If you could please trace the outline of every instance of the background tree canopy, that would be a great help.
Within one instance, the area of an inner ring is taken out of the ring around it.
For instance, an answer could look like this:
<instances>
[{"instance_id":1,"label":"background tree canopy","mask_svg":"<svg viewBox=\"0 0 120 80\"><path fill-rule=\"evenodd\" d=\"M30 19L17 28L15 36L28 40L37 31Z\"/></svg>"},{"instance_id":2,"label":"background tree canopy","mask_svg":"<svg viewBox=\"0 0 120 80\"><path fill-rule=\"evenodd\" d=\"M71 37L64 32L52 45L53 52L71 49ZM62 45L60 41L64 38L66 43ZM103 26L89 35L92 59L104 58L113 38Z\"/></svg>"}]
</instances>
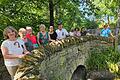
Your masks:
<instances>
[{"instance_id":1,"label":"background tree canopy","mask_svg":"<svg viewBox=\"0 0 120 80\"><path fill-rule=\"evenodd\" d=\"M113 16L117 22L117 11L119 8L119 0L13 0L0 0L0 36L2 36L2 33L3 29L7 26L10 25L16 27L16 29L17 29L21 28L19 27L32 26L35 32L39 31L38 30L38 25L42 23L45 24L48 29L50 25L54 25L56 29L58 21L62 21L63 24L66 29L69 30L73 27L83 27L83 26L87 28L96 28L98 27L98 23L96 23L96 19L101 19L106 16L108 16L108 20L110 21L109 18L109 16ZM0 37L2 38L4 37Z\"/></svg>"}]
</instances>

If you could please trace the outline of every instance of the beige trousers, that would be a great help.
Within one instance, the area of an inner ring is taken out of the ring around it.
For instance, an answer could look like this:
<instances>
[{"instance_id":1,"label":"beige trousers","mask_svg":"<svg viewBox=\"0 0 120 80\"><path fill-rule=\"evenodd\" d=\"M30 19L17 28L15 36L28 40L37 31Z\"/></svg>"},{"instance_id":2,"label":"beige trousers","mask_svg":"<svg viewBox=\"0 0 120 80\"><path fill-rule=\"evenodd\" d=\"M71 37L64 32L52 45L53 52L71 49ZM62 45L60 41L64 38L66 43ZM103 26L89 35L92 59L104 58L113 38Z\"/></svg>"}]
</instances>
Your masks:
<instances>
[{"instance_id":1,"label":"beige trousers","mask_svg":"<svg viewBox=\"0 0 120 80\"><path fill-rule=\"evenodd\" d=\"M11 77L11 80L14 80L14 77L18 68L18 66L6 66L7 69Z\"/></svg>"}]
</instances>

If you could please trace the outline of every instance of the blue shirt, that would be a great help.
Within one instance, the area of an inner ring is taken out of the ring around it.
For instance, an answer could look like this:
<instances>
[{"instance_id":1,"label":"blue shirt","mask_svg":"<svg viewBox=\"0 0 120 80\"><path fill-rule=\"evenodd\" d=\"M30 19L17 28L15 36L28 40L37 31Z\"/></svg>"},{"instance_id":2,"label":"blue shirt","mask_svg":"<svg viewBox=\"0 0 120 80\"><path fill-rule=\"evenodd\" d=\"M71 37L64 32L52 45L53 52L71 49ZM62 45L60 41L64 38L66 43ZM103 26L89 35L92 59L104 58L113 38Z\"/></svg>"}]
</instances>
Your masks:
<instances>
[{"instance_id":1,"label":"blue shirt","mask_svg":"<svg viewBox=\"0 0 120 80\"><path fill-rule=\"evenodd\" d=\"M102 29L101 32L100 36L105 37L109 37L109 36L111 32L112 31L108 28L106 29Z\"/></svg>"}]
</instances>

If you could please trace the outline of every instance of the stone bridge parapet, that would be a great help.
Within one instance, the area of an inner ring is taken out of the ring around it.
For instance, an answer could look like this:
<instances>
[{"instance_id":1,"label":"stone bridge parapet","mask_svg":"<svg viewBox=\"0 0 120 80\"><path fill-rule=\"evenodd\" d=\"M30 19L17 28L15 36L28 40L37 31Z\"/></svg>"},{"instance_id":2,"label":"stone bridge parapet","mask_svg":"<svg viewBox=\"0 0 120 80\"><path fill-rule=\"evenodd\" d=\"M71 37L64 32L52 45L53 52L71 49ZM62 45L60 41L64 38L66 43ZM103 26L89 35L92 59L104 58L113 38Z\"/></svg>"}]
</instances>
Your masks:
<instances>
[{"instance_id":1,"label":"stone bridge parapet","mask_svg":"<svg viewBox=\"0 0 120 80\"><path fill-rule=\"evenodd\" d=\"M90 35L92 36L75 37L69 37L65 39L59 41L53 42L52 42L48 45L43 48L44 47L40 47L37 49L33 50L31 55L28 55L28 56L24 58L23 63L19 68L18 72L17 70L16 78L19 78L20 80L24 78L29 80L30 78L36 80L70 80L72 74L78 65L85 65L85 61L89 56L87 55L91 53L90 52L91 48L98 47L98 46L105 47L109 47L113 46L114 48L114 39L110 38L106 38L98 36Z\"/></svg>"}]
</instances>

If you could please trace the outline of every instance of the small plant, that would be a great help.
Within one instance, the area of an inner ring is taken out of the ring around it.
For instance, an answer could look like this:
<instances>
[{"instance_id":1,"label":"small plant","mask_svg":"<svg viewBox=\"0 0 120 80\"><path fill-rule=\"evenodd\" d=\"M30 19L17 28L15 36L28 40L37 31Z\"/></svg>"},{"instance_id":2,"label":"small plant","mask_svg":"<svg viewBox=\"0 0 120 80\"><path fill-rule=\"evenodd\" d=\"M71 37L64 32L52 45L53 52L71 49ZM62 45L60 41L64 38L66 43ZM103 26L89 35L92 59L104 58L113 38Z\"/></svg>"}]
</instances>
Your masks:
<instances>
[{"instance_id":1,"label":"small plant","mask_svg":"<svg viewBox=\"0 0 120 80\"><path fill-rule=\"evenodd\" d=\"M119 69L117 64L115 63L107 62L108 67L110 72L113 73L118 73Z\"/></svg>"}]
</instances>

